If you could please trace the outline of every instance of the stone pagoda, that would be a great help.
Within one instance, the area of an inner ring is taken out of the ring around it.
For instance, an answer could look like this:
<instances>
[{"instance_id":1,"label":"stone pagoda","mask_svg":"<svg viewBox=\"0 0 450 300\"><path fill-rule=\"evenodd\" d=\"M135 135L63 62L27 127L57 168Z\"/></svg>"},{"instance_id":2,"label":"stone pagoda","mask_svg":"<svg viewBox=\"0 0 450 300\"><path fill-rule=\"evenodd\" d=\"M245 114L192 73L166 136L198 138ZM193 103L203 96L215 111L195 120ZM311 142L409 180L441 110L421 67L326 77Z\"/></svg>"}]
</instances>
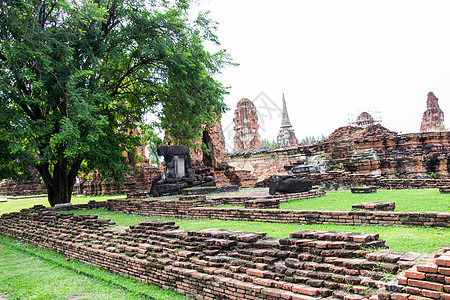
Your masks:
<instances>
[{"instance_id":1,"label":"stone pagoda","mask_svg":"<svg viewBox=\"0 0 450 300\"><path fill-rule=\"evenodd\" d=\"M438 98L436 98L433 92L429 92L427 96L427 110L423 113L423 117L420 130L421 133L428 132L441 132L445 131L444 122L444 113L440 108L438 104Z\"/></svg>"},{"instance_id":2,"label":"stone pagoda","mask_svg":"<svg viewBox=\"0 0 450 300\"><path fill-rule=\"evenodd\" d=\"M238 103L235 112L234 122L235 124L234 128L235 132L234 141L234 147L233 151L248 149L257 148L261 147L261 144L258 131L259 130L257 110L253 102L246 98L242 98Z\"/></svg>"},{"instance_id":3,"label":"stone pagoda","mask_svg":"<svg viewBox=\"0 0 450 300\"><path fill-rule=\"evenodd\" d=\"M283 106L282 111L282 119L281 126L279 132L277 136L277 145L280 146L293 144L297 144L298 142L294 132L294 130L290 122L287 109L284 93L283 92L282 99Z\"/></svg>"}]
</instances>

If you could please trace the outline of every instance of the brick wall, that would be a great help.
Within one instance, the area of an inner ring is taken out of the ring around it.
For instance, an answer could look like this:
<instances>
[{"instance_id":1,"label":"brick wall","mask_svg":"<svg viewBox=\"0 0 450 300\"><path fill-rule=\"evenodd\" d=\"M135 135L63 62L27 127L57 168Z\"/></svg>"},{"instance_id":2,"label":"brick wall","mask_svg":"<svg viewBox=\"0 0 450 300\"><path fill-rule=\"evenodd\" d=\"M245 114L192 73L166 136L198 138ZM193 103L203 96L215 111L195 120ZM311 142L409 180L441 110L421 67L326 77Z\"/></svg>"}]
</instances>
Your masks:
<instances>
[{"instance_id":1,"label":"brick wall","mask_svg":"<svg viewBox=\"0 0 450 300\"><path fill-rule=\"evenodd\" d=\"M326 224L331 223L351 225L427 226L434 227L450 228L450 213L444 212L423 212L369 211L323 211L301 210L257 209L242 209L209 207L215 205L220 204L221 199L212 201L204 200L181 201L177 200L140 200L115 199L107 201L107 206L108 210L141 215L182 218L235 220L309 224ZM238 200L228 203L232 204L240 204Z\"/></svg>"},{"instance_id":2,"label":"brick wall","mask_svg":"<svg viewBox=\"0 0 450 300\"><path fill-rule=\"evenodd\" d=\"M267 237L262 233L208 229L196 231L179 229L173 222L144 222L128 228L116 227L109 220L99 219L95 216L64 214L56 214L45 209L38 207L0 216L0 234L37 245L121 275L174 290L197 299L317 299L330 297L344 299L377 299L377 294L398 272L413 267L415 259L422 259L420 255L380 249L384 248L384 241L378 239L378 234L328 232L324 231L303 231L291 233L289 238L279 239ZM444 280L450 279L447 273ZM379 249L374 253L373 248Z\"/></svg>"},{"instance_id":3,"label":"brick wall","mask_svg":"<svg viewBox=\"0 0 450 300\"><path fill-rule=\"evenodd\" d=\"M338 129L325 140L310 144L301 144L272 148L263 148L231 153L227 156L227 162L238 169L250 170L252 175L258 178L258 182L263 182L275 174L285 174L287 170L300 163L320 168L323 172L337 169L353 174L378 175L382 178L390 178L415 179L421 176L450 179L450 132L416 133L398 135L379 125L373 125L363 128L347 126ZM333 174L329 178L325 172L323 184L327 184L327 180L333 180ZM360 156L365 153L371 153L368 157Z\"/></svg>"},{"instance_id":4,"label":"brick wall","mask_svg":"<svg viewBox=\"0 0 450 300\"><path fill-rule=\"evenodd\" d=\"M446 300L450 299L450 246L444 246L436 253L434 258L421 261L416 265L406 271L397 277L399 286L397 286L393 289L382 289L380 292L380 299L391 300L401 299L405 300L438 299Z\"/></svg>"}]
</instances>

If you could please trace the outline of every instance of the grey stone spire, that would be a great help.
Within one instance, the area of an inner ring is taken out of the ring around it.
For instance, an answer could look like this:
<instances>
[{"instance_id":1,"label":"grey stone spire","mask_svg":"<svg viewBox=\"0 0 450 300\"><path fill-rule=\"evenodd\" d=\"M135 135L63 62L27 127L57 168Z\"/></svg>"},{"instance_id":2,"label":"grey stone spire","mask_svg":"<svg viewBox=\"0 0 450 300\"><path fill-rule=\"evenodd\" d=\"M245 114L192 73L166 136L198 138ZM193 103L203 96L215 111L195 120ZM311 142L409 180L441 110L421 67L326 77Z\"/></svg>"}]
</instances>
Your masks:
<instances>
[{"instance_id":1,"label":"grey stone spire","mask_svg":"<svg viewBox=\"0 0 450 300\"><path fill-rule=\"evenodd\" d=\"M282 101L283 105L282 114L282 119L281 126L279 132L277 136L277 145L280 146L293 144L297 144L298 142L291 124L289 119L285 98L284 94L283 92Z\"/></svg>"},{"instance_id":2,"label":"grey stone spire","mask_svg":"<svg viewBox=\"0 0 450 300\"><path fill-rule=\"evenodd\" d=\"M283 128L292 127L292 126L289 119L286 103L284 93L282 95L282 102L283 106L282 111L282 118L281 127Z\"/></svg>"}]
</instances>

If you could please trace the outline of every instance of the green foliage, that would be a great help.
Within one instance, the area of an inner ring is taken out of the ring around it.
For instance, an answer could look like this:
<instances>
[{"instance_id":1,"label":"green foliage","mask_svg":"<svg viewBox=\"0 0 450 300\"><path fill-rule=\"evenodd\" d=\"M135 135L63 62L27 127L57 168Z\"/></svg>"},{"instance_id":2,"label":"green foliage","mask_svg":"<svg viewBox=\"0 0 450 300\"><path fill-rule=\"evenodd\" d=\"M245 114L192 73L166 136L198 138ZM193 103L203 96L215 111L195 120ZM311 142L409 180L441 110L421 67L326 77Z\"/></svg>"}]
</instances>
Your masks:
<instances>
[{"instance_id":1,"label":"green foliage","mask_svg":"<svg viewBox=\"0 0 450 300\"><path fill-rule=\"evenodd\" d=\"M261 139L261 146L264 147L277 147L277 142L273 140L271 141L268 139L263 139L265 138Z\"/></svg>"},{"instance_id":2,"label":"green foliage","mask_svg":"<svg viewBox=\"0 0 450 300\"><path fill-rule=\"evenodd\" d=\"M141 126L141 131L145 132L143 136L146 142L147 146L147 148L149 151L148 155L150 164L153 164L159 166L160 162L159 157L157 151L157 147L163 145L163 140L159 137L157 132L156 130L157 126L153 126L153 127L146 124L145 124Z\"/></svg>"},{"instance_id":3,"label":"green foliage","mask_svg":"<svg viewBox=\"0 0 450 300\"><path fill-rule=\"evenodd\" d=\"M308 136L303 138L300 142L300 144L305 144L315 142L321 141L326 139L326 136L322 134L321 136Z\"/></svg>"},{"instance_id":4,"label":"green foliage","mask_svg":"<svg viewBox=\"0 0 450 300\"><path fill-rule=\"evenodd\" d=\"M129 158L134 156L135 149L142 141L136 130L147 112L151 111L160 118L160 124L170 137L177 137L182 143L199 136L202 123L211 122L226 110L223 97L227 90L212 77L231 61L223 49L214 54L206 51L203 44L205 40L218 44L214 31L216 25L202 13L194 22L188 19L189 2L185 0L172 1L154 0L105 1L83 0L79 1L5 0L0 3L0 107L2 114L0 121L0 134L6 135L6 152L12 154L1 159L36 167L47 186L51 205L69 201L75 178L81 167L85 173L97 169L102 176L121 180L124 171L129 169Z\"/></svg>"},{"instance_id":5,"label":"green foliage","mask_svg":"<svg viewBox=\"0 0 450 300\"><path fill-rule=\"evenodd\" d=\"M448 204L448 195L440 194L438 190L434 189L418 189L416 190L379 190L375 193L363 194L354 194L349 191L327 192L325 196L309 199L295 200L280 204L280 209L299 210L351 210L351 205L366 202L395 202L395 211L406 211L425 212L429 211L450 212L450 208Z\"/></svg>"}]
</instances>

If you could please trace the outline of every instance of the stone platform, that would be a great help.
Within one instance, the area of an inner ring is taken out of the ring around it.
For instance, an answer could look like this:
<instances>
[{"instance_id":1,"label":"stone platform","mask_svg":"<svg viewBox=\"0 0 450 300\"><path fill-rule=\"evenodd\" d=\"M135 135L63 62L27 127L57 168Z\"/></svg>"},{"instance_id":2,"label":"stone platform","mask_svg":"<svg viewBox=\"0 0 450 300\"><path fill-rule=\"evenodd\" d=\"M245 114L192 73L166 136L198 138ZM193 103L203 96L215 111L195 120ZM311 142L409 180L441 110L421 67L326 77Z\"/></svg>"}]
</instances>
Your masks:
<instances>
[{"instance_id":1,"label":"stone platform","mask_svg":"<svg viewBox=\"0 0 450 300\"><path fill-rule=\"evenodd\" d=\"M376 211L394 211L395 209L395 202L367 202L365 203L361 203L352 205L352 210L357 210Z\"/></svg>"},{"instance_id":2,"label":"stone platform","mask_svg":"<svg viewBox=\"0 0 450 300\"><path fill-rule=\"evenodd\" d=\"M377 192L377 187L375 186L361 186L359 187L351 187L351 191L353 194L366 193L373 193Z\"/></svg>"}]
</instances>

